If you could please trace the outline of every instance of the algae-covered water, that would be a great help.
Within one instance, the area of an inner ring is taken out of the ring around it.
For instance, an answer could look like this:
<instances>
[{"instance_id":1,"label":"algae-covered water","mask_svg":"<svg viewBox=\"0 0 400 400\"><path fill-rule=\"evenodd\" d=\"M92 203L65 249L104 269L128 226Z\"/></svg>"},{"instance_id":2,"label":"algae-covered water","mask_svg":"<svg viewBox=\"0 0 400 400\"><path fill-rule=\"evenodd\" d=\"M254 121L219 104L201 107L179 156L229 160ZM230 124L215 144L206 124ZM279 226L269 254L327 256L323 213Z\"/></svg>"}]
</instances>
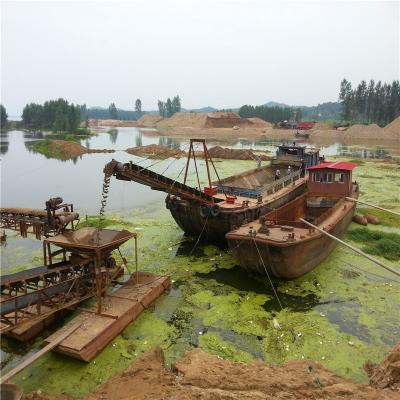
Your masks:
<instances>
[{"instance_id":1,"label":"algae-covered water","mask_svg":"<svg viewBox=\"0 0 400 400\"><path fill-rule=\"evenodd\" d=\"M246 273L237 266L229 251L210 245L196 244L196 239L186 238L166 209L162 199L157 199L123 212L112 211L106 215L105 226L112 228L129 229L139 234L139 261L141 270L170 275L172 280L171 290L161 297L90 363L85 363L54 353L47 354L15 377L14 382L27 391L41 389L44 393L82 395L118 372L124 369L145 351L156 345L164 349L167 363L171 364L185 352L198 346L209 352L225 358L246 362L258 357L273 363L282 363L290 359L303 358L315 359L334 372L359 382L368 381L362 365L368 360L379 363L387 350L400 339L400 279L342 246L337 247L331 255L312 272L294 281L273 281L282 309L266 277ZM400 211L399 191L393 184L400 179L400 167L397 162L383 160L355 159L359 165L354 174L361 187L361 199ZM41 243L32 239L21 239L16 235L11 237L2 252L2 268L8 271L20 270L30 265L39 265ZM2 338L2 363L4 373L41 346L42 337L29 344L21 344L6 338ZM400 219L363 207L362 212L376 213L382 220L382 224L366 228L393 234L400 234ZM254 162L217 161L221 176L226 176L254 166ZM394 258L386 259L383 252L373 255L388 265L400 268L395 235ZM346 240L365 251L371 251L368 243L360 242L348 235ZM126 245L121 249L129 261L133 261L132 246ZM112 179L110 191L117 190L123 183ZM272 322L275 317L282 329L275 329ZM189 181L194 182L195 175L192 171ZM95 218L89 218L89 223L96 224ZM352 223L350 231L359 227ZM53 327L44 337L57 328Z\"/></svg>"}]
</instances>

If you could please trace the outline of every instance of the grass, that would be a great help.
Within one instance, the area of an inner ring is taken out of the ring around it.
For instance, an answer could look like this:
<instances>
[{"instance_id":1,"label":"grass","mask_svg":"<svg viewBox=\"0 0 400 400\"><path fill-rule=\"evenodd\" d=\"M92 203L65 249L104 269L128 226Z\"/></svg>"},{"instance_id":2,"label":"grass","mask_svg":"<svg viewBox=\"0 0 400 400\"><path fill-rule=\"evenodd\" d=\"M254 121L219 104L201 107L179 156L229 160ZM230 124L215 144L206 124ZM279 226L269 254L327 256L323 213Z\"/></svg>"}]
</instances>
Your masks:
<instances>
[{"instance_id":1,"label":"grass","mask_svg":"<svg viewBox=\"0 0 400 400\"><path fill-rule=\"evenodd\" d=\"M373 231L366 228L356 228L348 231L347 236L352 240L358 242L364 243L365 245L362 250L370 254L381 256L389 260L400 260L400 235L396 233L390 233L379 231Z\"/></svg>"},{"instance_id":2,"label":"grass","mask_svg":"<svg viewBox=\"0 0 400 400\"><path fill-rule=\"evenodd\" d=\"M51 158L53 157L57 158L61 158L62 156L61 152L56 152L56 155L53 150L52 152L50 149L51 140L47 139L44 139L33 144L32 149L35 152L37 152L43 155L47 158Z\"/></svg>"}]
</instances>

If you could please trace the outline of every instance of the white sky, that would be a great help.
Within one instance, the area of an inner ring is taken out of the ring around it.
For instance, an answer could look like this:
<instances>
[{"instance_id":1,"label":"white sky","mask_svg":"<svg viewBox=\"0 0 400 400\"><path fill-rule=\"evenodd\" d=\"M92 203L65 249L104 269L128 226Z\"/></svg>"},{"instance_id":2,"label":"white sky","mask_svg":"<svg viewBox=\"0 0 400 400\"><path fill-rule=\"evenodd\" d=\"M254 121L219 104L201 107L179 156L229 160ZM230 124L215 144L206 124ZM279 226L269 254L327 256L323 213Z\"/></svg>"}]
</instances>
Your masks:
<instances>
[{"instance_id":1,"label":"white sky","mask_svg":"<svg viewBox=\"0 0 400 400\"><path fill-rule=\"evenodd\" d=\"M74 103L107 106L113 101L120 108L133 109L135 98L141 98L144 110L157 109L157 100L180 94L184 108L195 108L209 105L219 108L235 107L245 104L261 104L271 100L292 104L313 105L320 102L337 100L340 81L344 77L357 84L362 78L389 81L399 78L399 1L274 1L252 0L198 0L73 1L23 2L2 0L1 5L1 100L10 115L19 115L26 103L63 97Z\"/></svg>"}]
</instances>

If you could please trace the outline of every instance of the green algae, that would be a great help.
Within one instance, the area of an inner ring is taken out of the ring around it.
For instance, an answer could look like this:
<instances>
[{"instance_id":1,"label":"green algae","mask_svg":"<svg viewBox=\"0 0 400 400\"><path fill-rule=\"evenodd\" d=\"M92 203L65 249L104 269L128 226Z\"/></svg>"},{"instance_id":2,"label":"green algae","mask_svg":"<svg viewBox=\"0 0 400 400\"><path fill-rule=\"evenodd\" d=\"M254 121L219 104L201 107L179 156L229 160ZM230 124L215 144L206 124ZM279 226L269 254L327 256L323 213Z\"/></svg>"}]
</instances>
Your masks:
<instances>
[{"instance_id":1,"label":"green algae","mask_svg":"<svg viewBox=\"0 0 400 400\"><path fill-rule=\"evenodd\" d=\"M238 350L233 343L222 339L221 336L216 333L209 332L202 335L199 340L200 347L205 351L211 354L217 355L225 359L242 362L249 362L253 360L252 355L244 351Z\"/></svg>"},{"instance_id":2,"label":"green algae","mask_svg":"<svg viewBox=\"0 0 400 400\"><path fill-rule=\"evenodd\" d=\"M371 230L367 228L356 228L348 231L347 235L351 240L363 243L362 250L370 254L379 255L390 260L400 260L400 235L396 233L389 233L377 230Z\"/></svg>"},{"instance_id":3,"label":"green algae","mask_svg":"<svg viewBox=\"0 0 400 400\"><path fill-rule=\"evenodd\" d=\"M310 273L294 281L273 281L283 306L281 310L265 277L253 276L244 281L243 275L234 277L236 263L229 252L214 246L204 246L184 237L161 202L133 210L126 214L106 214L104 227L131 230L138 234L139 268L145 271L170 275L173 282L171 290L159 299L106 348L95 360L87 364L56 354L48 354L16 377L16 382L27 391L40 389L46 393L83 395L108 378L123 370L147 349L158 345L164 349L167 364L173 363L187 351L198 346L211 353L225 358L247 362L257 356L274 363L281 363L291 359L313 358L337 373L360 382L366 382L367 378L362 365L369 359L377 363L398 339L400 331L398 322L400 318L400 285L387 271L379 269L369 262L339 245L326 260ZM393 187L393 178L398 172L396 165L364 160L355 171L355 177L362 187L361 199L396 209L400 208ZM226 177L244 168L244 164L239 166L237 161L223 161L218 164L219 171L223 170ZM134 259L133 245L128 243L120 248L131 269ZM372 229L398 233L397 227L383 218L381 224ZM218 280L217 275L233 277L230 282ZM89 217L90 226L97 226L98 219ZM274 328L273 317L278 321L281 329ZM393 267L394 262L375 256ZM377 184L371 185L381 174L383 179ZM384 176L383 171L390 169L390 176ZM247 168L252 168L255 163L247 162ZM196 182L193 173L189 180Z\"/></svg>"}]
</instances>

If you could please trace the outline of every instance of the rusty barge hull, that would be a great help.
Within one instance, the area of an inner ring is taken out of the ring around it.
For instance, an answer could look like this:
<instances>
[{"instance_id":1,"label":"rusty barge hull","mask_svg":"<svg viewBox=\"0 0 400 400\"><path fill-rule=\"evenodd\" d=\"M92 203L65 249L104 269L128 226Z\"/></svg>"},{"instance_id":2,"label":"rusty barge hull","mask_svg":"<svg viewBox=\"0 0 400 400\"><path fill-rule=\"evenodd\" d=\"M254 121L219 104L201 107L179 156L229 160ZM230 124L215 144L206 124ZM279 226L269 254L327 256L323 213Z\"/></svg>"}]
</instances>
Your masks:
<instances>
[{"instance_id":1,"label":"rusty barge hull","mask_svg":"<svg viewBox=\"0 0 400 400\"><path fill-rule=\"evenodd\" d=\"M166 199L166 206L170 211L172 216L178 225L188 236L199 237L203 240L220 245L226 245L227 241L225 235L230 231L247 221L252 221L278 207L279 207L301 195L306 191L306 181L301 177L296 183L269 196L263 198L262 203L258 204L254 202L253 206L242 208L225 208L220 206L218 215L202 212L201 206L197 203L182 199L175 199L174 203L172 207L168 196ZM235 200L240 204L241 198ZM242 200L249 200L247 197Z\"/></svg>"},{"instance_id":2,"label":"rusty barge hull","mask_svg":"<svg viewBox=\"0 0 400 400\"><path fill-rule=\"evenodd\" d=\"M336 241L318 232L311 232L299 222L291 225L302 230L295 241L288 239L284 242L275 238L270 238L258 234L250 233L251 228L259 228L257 220L252 227L246 226L227 234L228 244L240 266L248 271L255 272L265 275L269 274L282 279L295 279L309 272L327 258L337 245ZM319 226L335 237L341 238L345 233L352 220L356 206L355 202L341 200L330 211L326 210L331 215ZM291 203L299 203L306 200L306 194ZM277 225L273 229L287 230L289 226ZM284 208L296 207L296 204L289 203ZM301 216L301 210L297 210L298 216Z\"/></svg>"},{"instance_id":3,"label":"rusty barge hull","mask_svg":"<svg viewBox=\"0 0 400 400\"><path fill-rule=\"evenodd\" d=\"M138 272L138 284L134 276L121 287L114 292L105 296L103 300L103 311L99 314L94 306L90 308L81 309L79 314L63 327L45 340L49 343L56 339L72 326L79 325L78 329L61 342L55 349L55 351L86 362L90 361L98 354L118 335L125 329L127 325L133 321L159 297L167 290L171 282L169 276L159 276L148 273Z\"/></svg>"}]
</instances>

